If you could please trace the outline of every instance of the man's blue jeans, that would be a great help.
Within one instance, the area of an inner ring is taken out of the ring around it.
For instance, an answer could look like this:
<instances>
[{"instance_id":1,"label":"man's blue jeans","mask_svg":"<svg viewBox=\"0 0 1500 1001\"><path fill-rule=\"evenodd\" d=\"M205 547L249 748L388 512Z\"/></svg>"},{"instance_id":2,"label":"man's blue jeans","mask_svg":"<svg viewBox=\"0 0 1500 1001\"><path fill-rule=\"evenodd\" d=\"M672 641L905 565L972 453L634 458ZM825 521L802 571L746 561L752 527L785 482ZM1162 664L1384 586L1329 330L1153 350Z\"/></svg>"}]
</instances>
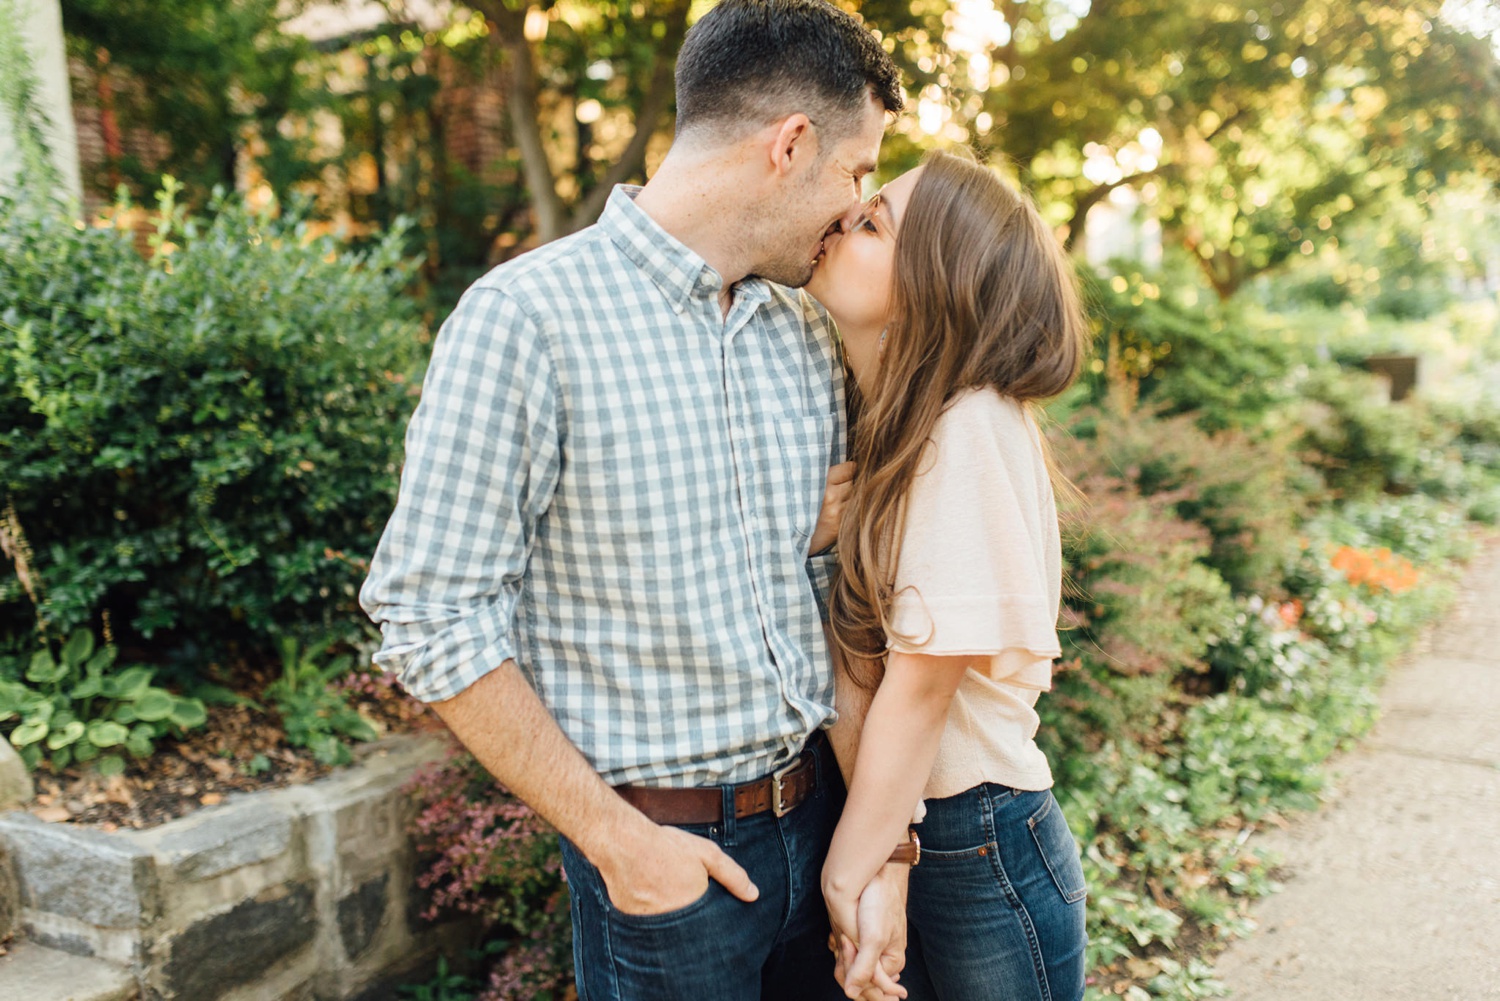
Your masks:
<instances>
[{"instance_id":1,"label":"man's blue jeans","mask_svg":"<svg viewBox=\"0 0 1500 1001\"><path fill-rule=\"evenodd\" d=\"M909 892L907 964L900 981L909 990L909 1001L1080 1001L1085 983L1085 885L1078 847L1051 791L1029 792L984 783L953 797L927 800L924 821L916 828L922 844L921 861L912 873Z\"/></svg>"},{"instance_id":2,"label":"man's blue jeans","mask_svg":"<svg viewBox=\"0 0 1500 1001\"><path fill-rule=\"evenodd\" d=\"M712 880L705 895L685 908L659 915L635 916L619 912L611 903L598 871L567 839L562 840L563 861L570 892L576 977L580 1001L835 1001L844 997L834 977L833 957L826 944L831 930L821 891L821 870L846 794L829 742L816 740L817 791L780 820L769 812L716 825L683 825L684 830L712 839L746 870L761 893L755 902L745 904Z\"/></svg>"}]
</instances>

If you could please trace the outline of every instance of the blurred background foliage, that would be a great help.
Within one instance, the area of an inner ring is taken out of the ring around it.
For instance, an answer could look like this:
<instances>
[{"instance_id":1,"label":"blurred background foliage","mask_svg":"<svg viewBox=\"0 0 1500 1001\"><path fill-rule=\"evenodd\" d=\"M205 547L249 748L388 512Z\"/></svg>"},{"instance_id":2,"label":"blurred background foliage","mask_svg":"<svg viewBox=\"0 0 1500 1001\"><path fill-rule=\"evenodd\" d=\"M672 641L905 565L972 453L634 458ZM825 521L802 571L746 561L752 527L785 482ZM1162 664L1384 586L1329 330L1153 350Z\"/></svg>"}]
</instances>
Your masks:
<instances>
[{"instance_id":1,"label":"blurred background foliage","mask_svg":"<svg viewBox=\"0 0 1500 1001\"><path fill-rule=\"evenodd\" d=\"M1354 240L1380 237L1390 265L1406 256L1411 287L1388 291L1391 304L1420 285L1421 241L1409 239L1449 207L1453 190L1492 183L1500 166L1500 78L1484 0L1276 0L1270 3L1197 0L875 0L850 6L880 35L905 72L915 111L898 121L885 151L883 177L906 169L932 144L966 142L999 161L1032 191L1070 244L1084 242L1089 211L1111 199L1142 205L1168 245L1185 249L1216 295L1226 299L1250 281ZM202 205L216 184L282 203L296 190L316 198L317 214L356 233L413 214L429 279L451 286L518 251L592 222L613 182L642 179L670 142L672 57L687 27L710 4L659 0L480 0L468 5L422 0L314 4L307 0L62 0L78 101L101 139L88 165L96 205L109 201L118 182L145 199L163 172L182 180L188 198Z\"/></svg>"}]
</instances>

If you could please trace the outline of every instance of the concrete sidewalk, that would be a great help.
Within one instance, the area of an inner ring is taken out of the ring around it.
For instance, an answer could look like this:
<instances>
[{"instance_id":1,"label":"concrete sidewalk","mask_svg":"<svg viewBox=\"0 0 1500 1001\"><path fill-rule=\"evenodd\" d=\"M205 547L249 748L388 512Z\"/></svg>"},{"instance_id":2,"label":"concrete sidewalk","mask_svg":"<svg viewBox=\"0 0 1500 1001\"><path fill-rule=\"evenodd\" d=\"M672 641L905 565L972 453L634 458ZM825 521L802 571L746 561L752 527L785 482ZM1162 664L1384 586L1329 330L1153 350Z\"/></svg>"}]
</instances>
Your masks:
<instances>
[{"instance_id":1,"label":"concrete sidewalk","mask_svg":"<svg viewBox=\"0 0 1500 1001\"><path fill-rule=\"evenodd\" d=\"M1471 565L1450 617L1393 670L1382 692L1382 720L1354 751L1332 762L1331 801L1317 813L1294 818L1290 828L1255 837L1249 846L1281 856L1286 889L1255 906L1259 931L1232 946L1218 959L1218 973L1237 1001L1428 1001L1500 999L1500 547L1492 546Z\"/></svg>"}]
</instances>

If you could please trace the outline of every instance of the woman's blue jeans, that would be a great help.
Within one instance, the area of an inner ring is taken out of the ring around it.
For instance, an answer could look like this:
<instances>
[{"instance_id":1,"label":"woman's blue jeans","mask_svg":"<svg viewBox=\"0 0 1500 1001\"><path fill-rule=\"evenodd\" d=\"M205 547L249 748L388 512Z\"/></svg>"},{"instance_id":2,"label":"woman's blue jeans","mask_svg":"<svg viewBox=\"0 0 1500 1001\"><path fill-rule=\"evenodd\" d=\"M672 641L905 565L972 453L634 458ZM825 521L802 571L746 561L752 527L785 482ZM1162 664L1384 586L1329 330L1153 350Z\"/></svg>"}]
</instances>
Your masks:
<instances>
[{"instance_id":1,"label":"woman's blue jeans","mask_svg":"<svg viewBox=\"0 0 1500 1001\"><path fill-rule=\"evenodd\" d=\"M901 981L914 1001L1080 1001L1085 983L1085 885L1078 847L1050 790L1030 792L984 783L953 797L927 800L925 821L916 828L922 844L921 863L912 871L909 896L908 960Z\"/></svg>"}]
</instances>

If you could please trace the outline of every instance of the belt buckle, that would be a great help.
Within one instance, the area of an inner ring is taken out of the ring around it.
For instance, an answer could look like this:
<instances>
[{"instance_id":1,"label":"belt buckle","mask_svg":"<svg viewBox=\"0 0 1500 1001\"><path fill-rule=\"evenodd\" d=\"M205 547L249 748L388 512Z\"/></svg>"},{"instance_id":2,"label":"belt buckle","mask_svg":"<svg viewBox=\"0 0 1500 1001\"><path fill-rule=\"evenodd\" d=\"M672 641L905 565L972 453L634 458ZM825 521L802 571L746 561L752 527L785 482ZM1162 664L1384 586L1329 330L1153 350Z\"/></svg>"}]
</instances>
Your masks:
<instances>
[{"instance_id":1,"label":"belt buckle","mask_svg":"<svg viewBox=\"0 0 1500 1001\"><path fill-rule=\"evenodd\" d=\"M783 783L785 778L803 764L803 757L800 753L785 765L773 772L771 777L772 783L771 788L772 810L774 816L779 819L785 816L793 808L784 804L783 795Z\"/></svg>"}]
</instances>

